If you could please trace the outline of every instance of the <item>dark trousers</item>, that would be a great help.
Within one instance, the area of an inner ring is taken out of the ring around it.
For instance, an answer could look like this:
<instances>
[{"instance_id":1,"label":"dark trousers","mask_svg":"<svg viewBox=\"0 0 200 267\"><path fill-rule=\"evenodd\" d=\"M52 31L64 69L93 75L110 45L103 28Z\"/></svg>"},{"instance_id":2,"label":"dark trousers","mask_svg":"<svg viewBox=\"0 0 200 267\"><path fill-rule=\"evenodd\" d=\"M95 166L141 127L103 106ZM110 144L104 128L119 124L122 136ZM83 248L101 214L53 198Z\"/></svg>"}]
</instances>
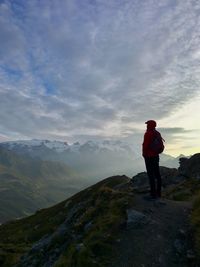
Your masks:
<instances>
[{"instance_id":1,"label":"dark trousers","mask_svg":"<svg viewBox=\"0 0 200 267\"><path fill-rule=\"evenodd\" d=\"M145 157L145 162L147 173L149 178L150 188L150 192L152 197L161 197L161 185L162 187L161 181L161 177L159 167L159 156L155 156L157 157Z\"/></svg>"}]
</instances>

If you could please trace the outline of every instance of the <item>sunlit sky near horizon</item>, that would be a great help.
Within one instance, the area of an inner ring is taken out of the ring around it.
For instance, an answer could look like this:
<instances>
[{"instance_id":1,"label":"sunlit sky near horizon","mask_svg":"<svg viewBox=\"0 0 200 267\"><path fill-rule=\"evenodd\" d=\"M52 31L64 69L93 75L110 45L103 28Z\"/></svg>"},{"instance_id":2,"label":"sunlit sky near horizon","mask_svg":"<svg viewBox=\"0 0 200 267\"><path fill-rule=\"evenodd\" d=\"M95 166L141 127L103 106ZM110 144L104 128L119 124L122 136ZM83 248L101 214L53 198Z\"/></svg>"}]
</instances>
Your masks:
<instances>
[{"instance_id":1,"label":"sunlit sky near horizon","mask_svg":"<svg viewBox=\"0 0 200 267\"><path fill-rule=\"evenodd\" d=\"M34 0L30 1L22 0L6 0L0 2L0 141L37 138L71 142L101 139L116 139L125 140L135 145L136 149L140 149L145 129L145 120L154 119L158 122L158 128L166 141L166 153L173 155L185 154L190 155L200 151L200 125L199 121L200 103L200 1L192 0L108 0Z\"/></svg>"}]
</instances>

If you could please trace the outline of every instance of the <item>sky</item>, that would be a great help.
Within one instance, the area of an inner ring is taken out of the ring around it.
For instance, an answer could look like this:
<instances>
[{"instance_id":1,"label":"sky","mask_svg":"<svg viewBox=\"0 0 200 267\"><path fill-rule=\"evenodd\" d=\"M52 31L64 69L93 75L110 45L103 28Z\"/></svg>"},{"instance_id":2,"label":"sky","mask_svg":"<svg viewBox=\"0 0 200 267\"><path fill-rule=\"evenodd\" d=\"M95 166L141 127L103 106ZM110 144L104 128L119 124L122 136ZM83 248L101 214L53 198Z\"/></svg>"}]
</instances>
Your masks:
<instances>
[{"instance_id":1,"label":"sky","mask_svg":"<svg viewBox=\"0 0 200 267\"><path fill-rule=\"evenodd\" d=\"M200 152L200 125L199 121L200 105L200 1L196 0L87 0L34 0L30 1L22 0L0 0L0 141L27 139L34 138L66 141L70 143L78 141L83 142L89 140L114 139L126 140L134 145L136 149L140 149L143 136L146 126L144 122L152 118L157 121L158 129L165 140L166 153L174 156L181 154L189 155Z\"/></svg>"}]
</instances>

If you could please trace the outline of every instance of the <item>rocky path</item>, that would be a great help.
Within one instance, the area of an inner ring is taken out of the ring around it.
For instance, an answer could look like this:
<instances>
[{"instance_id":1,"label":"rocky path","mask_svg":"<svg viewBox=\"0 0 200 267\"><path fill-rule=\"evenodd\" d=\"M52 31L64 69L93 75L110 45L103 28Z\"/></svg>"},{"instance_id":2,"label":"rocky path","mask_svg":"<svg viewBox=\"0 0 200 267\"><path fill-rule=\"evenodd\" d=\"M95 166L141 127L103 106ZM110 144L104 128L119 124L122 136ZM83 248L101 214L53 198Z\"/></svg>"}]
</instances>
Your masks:
<instances>
[{"instance_id":1,"label":"rocky path","mask_svg":"<svg viewBox=\"0 0 200 267\"><path fill-rule=\"evenodd\" d=\"M144 195L136 194L133 198L133 204L132 202L128 211L127 209L127 228L122 231L113 249L113 263L109 266L116 267L178 267L195 266L193 253L191 249L190 234L188 219L190 213L191 205L189 202L179 202L168 200L164 200L162 203L157 201L148 201L144 199Z\"/></svg>"}]
</instances>

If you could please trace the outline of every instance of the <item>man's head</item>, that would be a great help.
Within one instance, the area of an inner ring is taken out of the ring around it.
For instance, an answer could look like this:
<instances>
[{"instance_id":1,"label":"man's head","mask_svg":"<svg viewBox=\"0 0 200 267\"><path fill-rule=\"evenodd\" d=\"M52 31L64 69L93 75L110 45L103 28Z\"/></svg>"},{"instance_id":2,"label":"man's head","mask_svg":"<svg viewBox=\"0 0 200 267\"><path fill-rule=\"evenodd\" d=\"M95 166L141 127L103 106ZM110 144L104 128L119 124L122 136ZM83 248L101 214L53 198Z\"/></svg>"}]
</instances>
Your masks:
<instances>
[{"instance_id":1,"label":"man's head","mask_svg":"<svg viewBox=\"0 0 200 267\"><path fill-rule=\"evenodd\" d=\"M156 121L153 120L149 120L144 123L147 124L147 129L155 129L155 128L157 124L156 125Z\"/></svg>"}]
</instances>

